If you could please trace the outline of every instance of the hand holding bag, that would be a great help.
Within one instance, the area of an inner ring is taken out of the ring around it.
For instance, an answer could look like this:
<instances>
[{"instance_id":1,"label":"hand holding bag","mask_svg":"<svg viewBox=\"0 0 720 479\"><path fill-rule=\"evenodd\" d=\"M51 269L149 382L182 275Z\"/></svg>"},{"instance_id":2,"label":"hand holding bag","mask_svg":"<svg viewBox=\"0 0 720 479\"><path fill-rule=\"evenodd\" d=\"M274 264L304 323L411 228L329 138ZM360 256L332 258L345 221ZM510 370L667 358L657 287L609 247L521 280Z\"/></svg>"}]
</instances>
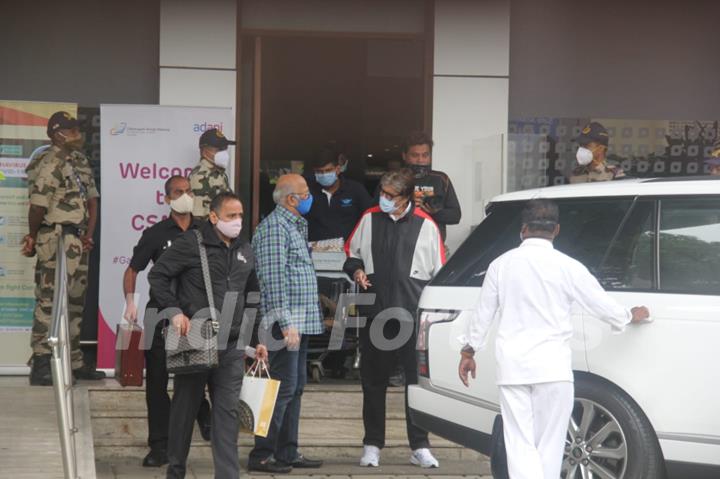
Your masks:
<instances>
[{"instance_id":1,"label":"hand holding bag","mask_svg":"<svg viewBox=\"0 0 720 479\"><path fill-rule=\"evenodd\" d=\"M280 381L271 379L266 362L255 362L244 378L239 399L239 411L241 430L248 432L261 437L266 437L270 426L279 389Z\"/></svg>"},{"instance_id":2,"label":"hand holding bag","mask_svg":"<svg viewBox=\"0 0 720 479\"><path fill-rule=\"evenodd\" d=\"M207 255L201 232L194 229L198 242L203 278L208 300L211 318L203 321L199 326L200 321L195 320L186 336L181 336L173 325L165 327L166 357L167 369L169 373L182 374L205 372L218 366L218 345L217 338L219 326L215 307Z\"/></svg>"}]
</instances>

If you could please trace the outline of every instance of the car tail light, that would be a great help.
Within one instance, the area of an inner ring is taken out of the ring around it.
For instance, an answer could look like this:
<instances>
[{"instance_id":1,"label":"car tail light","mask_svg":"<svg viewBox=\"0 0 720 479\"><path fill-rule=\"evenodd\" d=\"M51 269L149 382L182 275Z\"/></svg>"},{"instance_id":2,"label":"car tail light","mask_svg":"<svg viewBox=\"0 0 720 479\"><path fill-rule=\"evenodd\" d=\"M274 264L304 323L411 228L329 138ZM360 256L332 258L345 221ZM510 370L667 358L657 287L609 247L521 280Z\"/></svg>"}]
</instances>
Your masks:
<instances>
[{"instance_id":1,"label":"car tail light","mask_svg":"<svg viewBox=\"0 0 720 479\"><path fill-rule=\"evenodd\" d=\"M429 329L434 324L451 322L458 317L460 311L438 310L419 310L418 315L418 329L416 346L418 363L418 375L424 377L429 377L429 357L428 353Z\"/></svg>"}]
</instances>

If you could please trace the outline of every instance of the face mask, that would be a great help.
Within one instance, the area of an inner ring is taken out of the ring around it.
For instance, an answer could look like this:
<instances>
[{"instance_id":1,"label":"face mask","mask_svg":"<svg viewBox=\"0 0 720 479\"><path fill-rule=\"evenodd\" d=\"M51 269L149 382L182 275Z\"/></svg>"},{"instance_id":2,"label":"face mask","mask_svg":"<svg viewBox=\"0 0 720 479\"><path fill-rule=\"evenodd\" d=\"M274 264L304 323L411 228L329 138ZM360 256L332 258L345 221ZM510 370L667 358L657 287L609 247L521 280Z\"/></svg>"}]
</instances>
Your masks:
<instances>
[{"instance_id":1,"label":"face mask","mask_svg":"<svg viewBox=\"0 0 720 479\"><path fill-rule=\"evenodd\" d=\"M430 169L430 165L410 165L411 170L415 173L416 178L421 178L425 176L429 173Z\"/></svg>"},{"instance_id":2,"label":"face mask","mask_svg":"<svg viewBox=\"0 0 720 479\"><path fill-rule=\"evenodd\" d=\"M340 172L341 174L346 172L348 167L349 160L346 160L340 167Z\"/></svg>"},{"instance_id":3,"label":"face mask","mask_svg":"<svg viewBox=\"0 0 720 479\"><path fill-rule=\"evenodd\" d=\"M577 149L576 158L579 165L584 166L588 165L592 162L593 158L593 152L586 148L581 146Z\"/></svg>"},{"instance_id":4,"label":"face mask","mask_svg":"<svg viewBox=\"0 0 720 479\"><path fill-rule=\"evenodd\" d=\"M242 220L243 219L239 218L231 221L225 221L219 220L216 225L217 229L225 236L229 238L233 239L238 237L242 229Z\"/></svg>"},{"instance_id":5,"label":"face mask","mask_svg":"<svg viewBox=\"0 0 720 479\"><path fill-rule=\"evenodd\" d=\"M384 196L380 194L379 205L382 212L389 214L394 212L397 208L395 201Z\"/></svg>"},{"instance_id":6,"label":"face mask","mask_svg":"<svg viewBox=\"0 0 720 479\"><path fill-rule=\"evenodd\" d=\"M64 146L71 150L80 150L84 147L84 142L82 136L80 136L77 138L70 139L65 135L59 132L59 135L65 139Z\"/></svg>"},{"instance_id":7,"label":"face mask","mask_svg":"<svg viewBox=\"0 0 720 479\"><path fill-rule=\"evenodd\" d=\"M335 171L325 173L316 173L315 176L316 180L321 186L325 187L329 187L335 184L337 180L337 175Z\"/></svg>"},{"instance_id":8,"label":"face mask","mask_svg":"<svg viewBox=\"0 0 720 479\"><path fill-rule=\"evenodd\" d=\"M300 215L306 215L310 211L313 201L313 197L310 193L306 199L300 199L297 194L292 196L299 200L299 204L296 208Z\"/></svg>"},{"instance_id":9,"label":"face mask","mask_svg":"<svg viewBox=\"0 0 720 479\"><path fill-rule=\"evenodd\" d=\"M228 150L223 150L215 153L213 158L215 165L226 170L230 161L230 156Z\"/></svg>"},{"instance_id":10,"label":"face mask","mask_svg":"<svg viewBox=\"0 0 720 479\"><path fill-rule=\"evenodd\" d=\"M194 201L193 197L184 192L179 198L174 199L170 201L170 205L171 209L177 213L182 214L186 214L192 212Z\"/></svg>"}]
</instances>

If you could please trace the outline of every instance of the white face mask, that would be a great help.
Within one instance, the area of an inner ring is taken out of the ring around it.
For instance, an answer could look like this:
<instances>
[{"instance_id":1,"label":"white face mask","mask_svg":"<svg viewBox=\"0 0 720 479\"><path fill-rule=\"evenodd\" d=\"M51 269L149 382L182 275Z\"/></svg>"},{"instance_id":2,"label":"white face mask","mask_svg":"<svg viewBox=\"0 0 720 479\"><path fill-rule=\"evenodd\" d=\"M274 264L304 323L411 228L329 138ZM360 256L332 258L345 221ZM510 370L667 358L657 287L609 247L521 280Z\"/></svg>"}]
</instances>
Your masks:
<instances>
[{"instance_id":1,"label":"white face mask","mask_svg":"<svg viewBox=\"0 0 720 479\"><path fill-rule=\"evenodd\" d=\"M579 165L584 166L588 165L592 162L593 158L593 152L587 148L580 146L576 153L576 158Z\"/></svg>"},{"instance_id":2,"label":"white face mask","mask_svg":"<svg viewBox=\"0 0 720 479\"><path fill-rule=\"evenodd\" d=\"M233 239L238 237L242 229L242 219L239 218L235 220L229 221L225 221L219 220L216 226L221 233L225 236L229 238Z\"/></svg>"},{"instance_id":3,"label":"white face mask","mask_svg":"<svg viewBox=\"0 0 720 479\"><path fill-rule=\"evenodd\" d=\"M215 153L213 158L215 165L226 170L229 165L230 160L230 156L228 150L222 150Z\"/></svg>"},{"instance_id":4,"label":"white face mask","mask_svg":"<svg viewBox=\"0 0 720 479\"><path fill-rule=\"evenodd\" d=\"M186 214L192 212L194 201L193 197L185 193L178 198L174 199L170 201L170 205L171 209L177 213L182 214Z\"/></svg>"}]
</instances>

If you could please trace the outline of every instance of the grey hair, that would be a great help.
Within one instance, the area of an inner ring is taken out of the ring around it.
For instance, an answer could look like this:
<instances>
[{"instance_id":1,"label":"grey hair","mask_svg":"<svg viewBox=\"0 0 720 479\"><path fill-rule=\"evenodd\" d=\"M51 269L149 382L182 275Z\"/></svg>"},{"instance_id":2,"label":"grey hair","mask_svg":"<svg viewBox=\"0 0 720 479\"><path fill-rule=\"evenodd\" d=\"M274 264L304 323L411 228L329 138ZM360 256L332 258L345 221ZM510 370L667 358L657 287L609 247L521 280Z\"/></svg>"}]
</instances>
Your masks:
<instances>
[{"instance_id":1,"label":"grey hair","mask_svg":"<svg viewBox=\"0 0 720 479\"><path fill-rule=\"evenodd\" d=\"M381 187L384 186L389 186L396 190L401 197L409 197L413 194L415 186L414 173L409 168L404 168L396 171L390 171L386 173L381 177L380 182Z\"/></svg>"},{"instance_id":2,"label":"grey hair","mask_svg":"<svg viewBox=\"0 0 720 479\"><path fill-rule=\"evenodd\" d=\"M291 184L287 183L283 185L277 184L272 194L273 200L276 205L285 205L285 200L289 195L293 194L293 188Z\"/></svg>"},{"instance_id":3,"label":"grey hair","mask_svg":"<svg viewBox=\"0 0 720 479\"><path fill-rule=\"evenodd\" d=\"M547 199L535 199L528 202L524 208L521 214L522 223L530 229L534 231L547 232L553 232L555 228L559 223L559 210L556 203Z\"/></svg>"}]
</instances>

